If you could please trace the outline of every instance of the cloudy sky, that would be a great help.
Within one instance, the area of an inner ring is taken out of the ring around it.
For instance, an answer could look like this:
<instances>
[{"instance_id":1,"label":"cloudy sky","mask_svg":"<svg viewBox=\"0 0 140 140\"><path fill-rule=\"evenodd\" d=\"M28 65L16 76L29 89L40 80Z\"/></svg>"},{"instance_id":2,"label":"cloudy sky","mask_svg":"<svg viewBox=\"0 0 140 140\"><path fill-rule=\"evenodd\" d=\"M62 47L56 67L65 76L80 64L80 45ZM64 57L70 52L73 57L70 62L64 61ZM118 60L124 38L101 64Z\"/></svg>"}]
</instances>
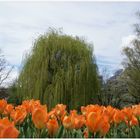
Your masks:
<instances>
[{"instance_id":1,"label":"cloudy sky","mask_svg":"<svg viewBox=\"0 0 140 140\"><path fill-rule=\"evenodd\" d=\"M102 68L107 68L112 73L117 69L122 67L121 64L122 58L121 53L122 47L126 45L135 37L133 30L133 24L137 22L137 19L135 15L135 11L140 10L140 2L0 2L0 48L3 52L10 65L14 66L14 69L11 75L10 80L17 77L18 73L23 57L32 47L34 40L41 34L46 33L49 27L59 28L63 28L63 31L67 34L75 36L76 35L86 38L88 42L94 43L94 53L96 56L97 63L101 72Z\"/></svg>"}]
</instances>

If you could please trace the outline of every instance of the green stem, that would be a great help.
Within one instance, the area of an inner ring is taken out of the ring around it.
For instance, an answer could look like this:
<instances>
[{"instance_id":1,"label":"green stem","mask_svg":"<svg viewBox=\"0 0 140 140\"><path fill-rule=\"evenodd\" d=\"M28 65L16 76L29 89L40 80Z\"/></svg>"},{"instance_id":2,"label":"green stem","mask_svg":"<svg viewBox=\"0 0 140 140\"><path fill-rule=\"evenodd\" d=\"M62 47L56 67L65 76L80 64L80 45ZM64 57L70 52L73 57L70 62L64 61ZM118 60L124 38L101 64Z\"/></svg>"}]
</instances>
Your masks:
<instances>
[{"instance_id":1,"label":"green stem","mask_svg":"<svg viewBox=\"0 0 140 140\"><path fill-rule=\"evenodd\" d=\"M41 138L41 129L38 129L38 138Z\"/></svg>"},{"instance_id":2,"label":"green stem","mask_svg":"<svg viewBox=\"0 0 140 140\"><path fill-rule=\"evenodd\" d=\"M1 120L3 116L1 115L3 114L0 114Z\"/></svg>"}]
</instances>

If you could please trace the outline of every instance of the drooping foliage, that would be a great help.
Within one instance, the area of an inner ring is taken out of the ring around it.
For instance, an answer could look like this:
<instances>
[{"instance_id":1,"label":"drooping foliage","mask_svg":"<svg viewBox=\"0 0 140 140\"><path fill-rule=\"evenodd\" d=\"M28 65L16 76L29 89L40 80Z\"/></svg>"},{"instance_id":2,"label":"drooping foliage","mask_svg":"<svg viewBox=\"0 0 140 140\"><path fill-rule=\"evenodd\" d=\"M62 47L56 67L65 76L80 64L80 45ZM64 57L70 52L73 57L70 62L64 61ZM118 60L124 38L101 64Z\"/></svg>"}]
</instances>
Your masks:
<instances>
[{"instance_id":1,"label":"drooping foliage","mask_svg":"<svg viewBox=\"0 0 140 140\"><path fill-rule=\"evenodd\" d=\"M46 34L39 37L35 42L33 46L32 50L26 57L24 61L22 69L19 76L18 83L18 97L21 99L29 99L33 98L36 99L40 99L42 103L46 103L49 109L55 106L56 104L61 103L66 104L70 108L78 108L82 105L86 105L90 103L95 103L97 100L97 95L99 88L98 80L97 75L97 68L94 55L93 54L92 45L83 40L78 37L74 37L66 35L58 31L52 30Z\"/></svg>"}]
</instances>

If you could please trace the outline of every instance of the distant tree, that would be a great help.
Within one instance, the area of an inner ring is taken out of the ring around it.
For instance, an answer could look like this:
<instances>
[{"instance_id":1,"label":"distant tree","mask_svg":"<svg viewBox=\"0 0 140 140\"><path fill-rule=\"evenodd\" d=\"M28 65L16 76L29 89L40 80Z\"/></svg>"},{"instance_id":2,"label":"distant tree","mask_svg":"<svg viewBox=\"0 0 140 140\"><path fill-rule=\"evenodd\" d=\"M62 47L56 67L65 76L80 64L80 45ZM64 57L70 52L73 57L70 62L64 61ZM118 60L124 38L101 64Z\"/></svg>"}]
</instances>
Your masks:
<instances>
[{"instance_id":1,"label":"distant tree","mask_svg":"<svg viewBox=\"0 0 140 140\"><path fill-rule=\"evenodd\" d=\"M109 105L108 99L108 97L109 99L108 94L109 96L107 88L107 83L106 85L108 78L109 80L109 72L107 68L108 67L106 67L102 68L99 78L100 80L100 91L98 95L99 104L102 105Z\"/></svg>"},{"instance_id":2,"label":"distant tree","mask_svg":"<svg viewBox=\"0 0 140 140\"><path fill-rule=\"evenodd\" d=\"M121 69L117 70L114 74L113 76L109 77L109 72L105 67L102 72L103 77L104 76L100 93L99 100L100 104L106 106L110 105L117 108L122 108L123 106L123 99L124 101L123 97L124 97L123 95L127 92L126 89L126 85L123 80L122 78L123 76L123 70Z\"/></svg>"},{"instance_id":3,"label":"distant tree","mask_svg":"<svg viewBox=\"0 0 140 140\"><path fill-rule=\"evenodd\" d=\"M8 79L11 72L12 71L13 67L9 66L3 54L2 53L1 49L0 51L0 87L2 87L5 81Z\"/></svg>"},{"instance_id":4,"label":"distant tree","mask_svg":"<svg viewBox=\"0 0 140 140\"><path fill-rule=\"evenodd\" d=\"M134 23L134 30L137 36L139 37L140 35L140 23L136 23L135 25ZM138 20L140 20L140 11L137 11L136 14Z\"/></svg>"},{"instance_id":5,"label":"distant tree","mask_svg":"<svg viewBox=\"0 0 140 140\"><path fill-rule=\"evenodd\" d=\"M140 22L137 24L135 24L135 30L137 37L135 40L134 39L131 45L124 48L123 50L124 56L125 54L125 60L124 58L123 64L125 68L125 78L127 82L128 86L129 93L135 98L135 102L138 103L140 102ZM140 14L138 11L137 15L140 20Z\"/></svg>"},{"instance_id":6,"label":"distant tree","mask_svg":"<svg viewBox=\"0 0 140 140\"><path fill-rule=\"evenodd\" d=\"M97 100L97 96L99 89L98 77L98 73L95 58L93 54L92 45L83 40L78 37L74 37L66 35L58 31L52 30L46 34L39 37L34 44L33 48L30 54L26 58L23 64L23 67L20 73L18 81L18 96L22 99L29 99L33 98L36 99L40 99L42 103L46 103L49 109L53 107L57 104L60 103L66 104L70 108L80 108L81 105L86 105L91 103L95 103Z\"/></svg>"}]
</instances>

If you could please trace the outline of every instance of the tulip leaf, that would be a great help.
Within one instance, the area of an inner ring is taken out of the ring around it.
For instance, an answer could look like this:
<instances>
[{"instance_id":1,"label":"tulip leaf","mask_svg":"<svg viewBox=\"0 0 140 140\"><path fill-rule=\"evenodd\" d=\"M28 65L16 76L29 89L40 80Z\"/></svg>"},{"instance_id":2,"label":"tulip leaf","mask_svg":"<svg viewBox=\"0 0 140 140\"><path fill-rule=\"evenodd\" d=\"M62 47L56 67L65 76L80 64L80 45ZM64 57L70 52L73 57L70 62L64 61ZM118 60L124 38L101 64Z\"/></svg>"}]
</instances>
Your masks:
<instances>
[{"instance_id":1,"label":"tulip leaf","mask_svg":"<svg viewBox=\"0 0 140 140\"><path fill-rule=\"evenodd\" d=\"M88 130L88 134L89 138L93 138L93 133L89 131Z\"/></svg>"},{"instance_id":2,"label":"tulip leaf","mask_svg":"<svg viewBox=\"0 0 140 140\"><path fill-rule=\"evenodd\" d=\"M135 126L134 130L135 136L135 138L140 138L140 127L139 126Z\"/></svg>"},{"instance_id":3,"label":"tulip leaf","mask_svg":"<svg viewBox=\"0 0 140 140\"><path fill-rule=\"evenodd\" d=\"M43 130L42 128L41 134L41 138L46 138L48 134L48 131L45 127Z\"/></svg>"},{"instance_id":4,"label":"tulip leaf","mask_svg":"<svg viewBox=\"0 0 140 140\"><path fill-rule=\"evenodd\" d=\"M56 138L61 138L62 137L64 128L63 125L61 125L58 132L56 136Z\"/></svg>"},{"instance_id":5,"label":"tulip leaf","mask_svg":"<svg viewBox=\"0 0 140 140\"><path fill-rule=\"evenodd\" d=\"M82 138L82 134L83 135L80 129L78 130L77 131L77 138Z\"/></svg>"}]
</instances>

